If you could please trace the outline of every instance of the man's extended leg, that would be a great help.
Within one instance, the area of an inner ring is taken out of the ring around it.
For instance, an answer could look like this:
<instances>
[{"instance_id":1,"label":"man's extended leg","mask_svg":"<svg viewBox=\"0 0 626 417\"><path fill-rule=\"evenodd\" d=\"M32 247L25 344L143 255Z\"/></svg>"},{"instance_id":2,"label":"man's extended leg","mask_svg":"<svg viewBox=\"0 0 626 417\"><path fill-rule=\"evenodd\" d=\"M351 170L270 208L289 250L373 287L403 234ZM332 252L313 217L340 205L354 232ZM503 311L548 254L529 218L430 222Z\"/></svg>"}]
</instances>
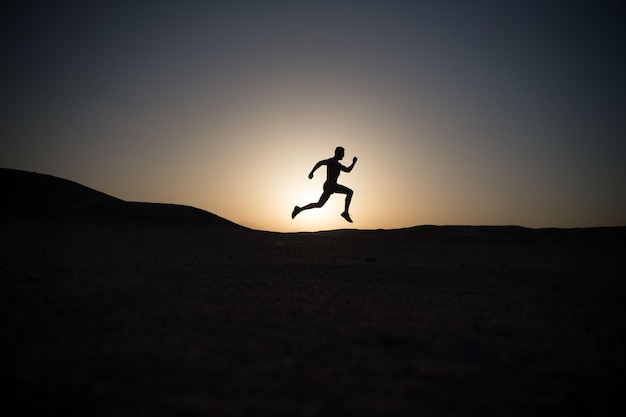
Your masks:
<instances>
[{"instance_id":1,"label":"man's extended leg","mask_svg":"<svg viewBox=\"0 0 626 417\"><path fill-rule=\"evenodd\" d=\"M330 196L332 193L324 191L317 203L310 203L302 207L295 206L291 216L293 220L293 218L302 211L305 210L315 208L319 208L323 206L328 200Z\"/></svg>"}]
</instances>

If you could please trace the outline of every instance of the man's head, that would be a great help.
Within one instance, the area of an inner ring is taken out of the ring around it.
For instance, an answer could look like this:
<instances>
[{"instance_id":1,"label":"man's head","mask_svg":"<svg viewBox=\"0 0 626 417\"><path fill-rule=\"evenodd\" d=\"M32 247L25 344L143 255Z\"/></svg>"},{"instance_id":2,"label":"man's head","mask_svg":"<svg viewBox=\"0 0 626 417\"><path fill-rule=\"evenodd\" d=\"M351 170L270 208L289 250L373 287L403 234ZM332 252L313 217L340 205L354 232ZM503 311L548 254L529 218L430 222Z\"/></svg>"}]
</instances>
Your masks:
<instances>
[{"instance_id":1,"label":"man's head","mask_svg":"<svg viewBox=\"0 0 626 417\"><path fill-rule=\"evenodd\" d=\"M337 158L339 160L343 159L343 158L345 154L345 150L344 148L339 146L335 150L335 158Z\"/></svg>"}]
</instances>

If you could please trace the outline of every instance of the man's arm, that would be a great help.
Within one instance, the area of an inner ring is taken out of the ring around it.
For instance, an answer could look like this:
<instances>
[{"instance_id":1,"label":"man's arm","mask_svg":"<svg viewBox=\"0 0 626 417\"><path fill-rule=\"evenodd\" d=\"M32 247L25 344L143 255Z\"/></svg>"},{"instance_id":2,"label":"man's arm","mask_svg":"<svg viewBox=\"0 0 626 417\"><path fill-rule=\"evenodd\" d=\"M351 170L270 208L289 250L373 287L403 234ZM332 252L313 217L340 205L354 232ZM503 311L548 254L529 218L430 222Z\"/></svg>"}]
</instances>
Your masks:
<instances>
[{"instance_id":1,"label":"man's arm","mask_svg":"<svg viewBox=\"0 0 626 417\"><path fill-rule=\"evenodd\" d=\"M323 165L326 165L328 161L329 160L323 160L318 162L317 162L313 169L311 171L308 176L310 180L311 178L312 180L315 171Z\"/></svg>"},{"instance_id":2,"label":"man's arm","mask_svg":"<svg viewBox=\"0 0 626 417\"><path fill-rule=\"evenodd\" d=\"M347 172L351 172L355 165L357 161L357 159L358 158L354 157L352 163L349 167L346 167L340 164L342 171Z\"/></svg>"}]
</instances>

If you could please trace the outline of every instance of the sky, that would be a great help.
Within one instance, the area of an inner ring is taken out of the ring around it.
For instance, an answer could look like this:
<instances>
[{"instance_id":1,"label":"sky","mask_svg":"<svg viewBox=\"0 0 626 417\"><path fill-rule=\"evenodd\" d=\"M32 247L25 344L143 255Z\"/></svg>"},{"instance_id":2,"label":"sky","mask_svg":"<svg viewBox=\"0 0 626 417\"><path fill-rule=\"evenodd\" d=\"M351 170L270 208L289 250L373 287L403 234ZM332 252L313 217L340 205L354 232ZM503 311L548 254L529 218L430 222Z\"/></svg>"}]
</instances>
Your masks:
<instances>
[{"instance_id":1,"label":"sky","mask_svg":"<svg viewBox=\"0 0 626 417\"><path fill-rule=\"evenodd\" d=\"M181 204L200 208L250 228L282 232L329 230L341 228L390 229L422 225L519 225L527 227L585 227L626 225L626 9L617 1L290 1L110 1L24 1L5 9L2 122L0 144L0 167L33 171L68 179L125 200ZM291 220L292 207L318 201L326 176L323 168L310 180L308 174L317 161L333 156L336 145L345 147L345 166L358 156L354 171L340 175L339 182L355 191L350 210L353 225L341 218L345 196L334 194L323 208L305 211Z\"/></svg>"}]
</instances>

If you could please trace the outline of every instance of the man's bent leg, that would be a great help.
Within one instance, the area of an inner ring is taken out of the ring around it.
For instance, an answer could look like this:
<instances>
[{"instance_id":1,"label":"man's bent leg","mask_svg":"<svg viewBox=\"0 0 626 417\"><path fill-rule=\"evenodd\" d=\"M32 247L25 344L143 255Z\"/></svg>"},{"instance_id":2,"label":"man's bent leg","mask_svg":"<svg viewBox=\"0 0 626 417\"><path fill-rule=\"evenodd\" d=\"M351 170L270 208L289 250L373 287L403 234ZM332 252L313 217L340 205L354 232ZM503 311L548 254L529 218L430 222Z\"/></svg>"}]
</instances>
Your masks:
<instances>
[{"instance_id":1,"label":"man's bent leg","mask_svg":"<svg viewBox=\"0 0 626 417\"><path fill-rule=\"evenodd\" d=\"M345 220L351 223L352 223L352 219L350 217L349 212L349 208L351 201L353 193L353 191L349 188L341 185L337 185L336 192L346 194L345 203L345 209L344 211L341 215Z\"/></svg>"},{"instance_id":2,"label":"man's bent leg","mask_svg":"<svg viewBox=\"0 0 626 417\"><path fill-rule=\"evenodd\" d=\"M353 191L351 190L349 191L351 192L346 195L345 204L345 213L347 213L349 212L349 208L351 201L353 193Z\"/></svg>"}]
</instances>

